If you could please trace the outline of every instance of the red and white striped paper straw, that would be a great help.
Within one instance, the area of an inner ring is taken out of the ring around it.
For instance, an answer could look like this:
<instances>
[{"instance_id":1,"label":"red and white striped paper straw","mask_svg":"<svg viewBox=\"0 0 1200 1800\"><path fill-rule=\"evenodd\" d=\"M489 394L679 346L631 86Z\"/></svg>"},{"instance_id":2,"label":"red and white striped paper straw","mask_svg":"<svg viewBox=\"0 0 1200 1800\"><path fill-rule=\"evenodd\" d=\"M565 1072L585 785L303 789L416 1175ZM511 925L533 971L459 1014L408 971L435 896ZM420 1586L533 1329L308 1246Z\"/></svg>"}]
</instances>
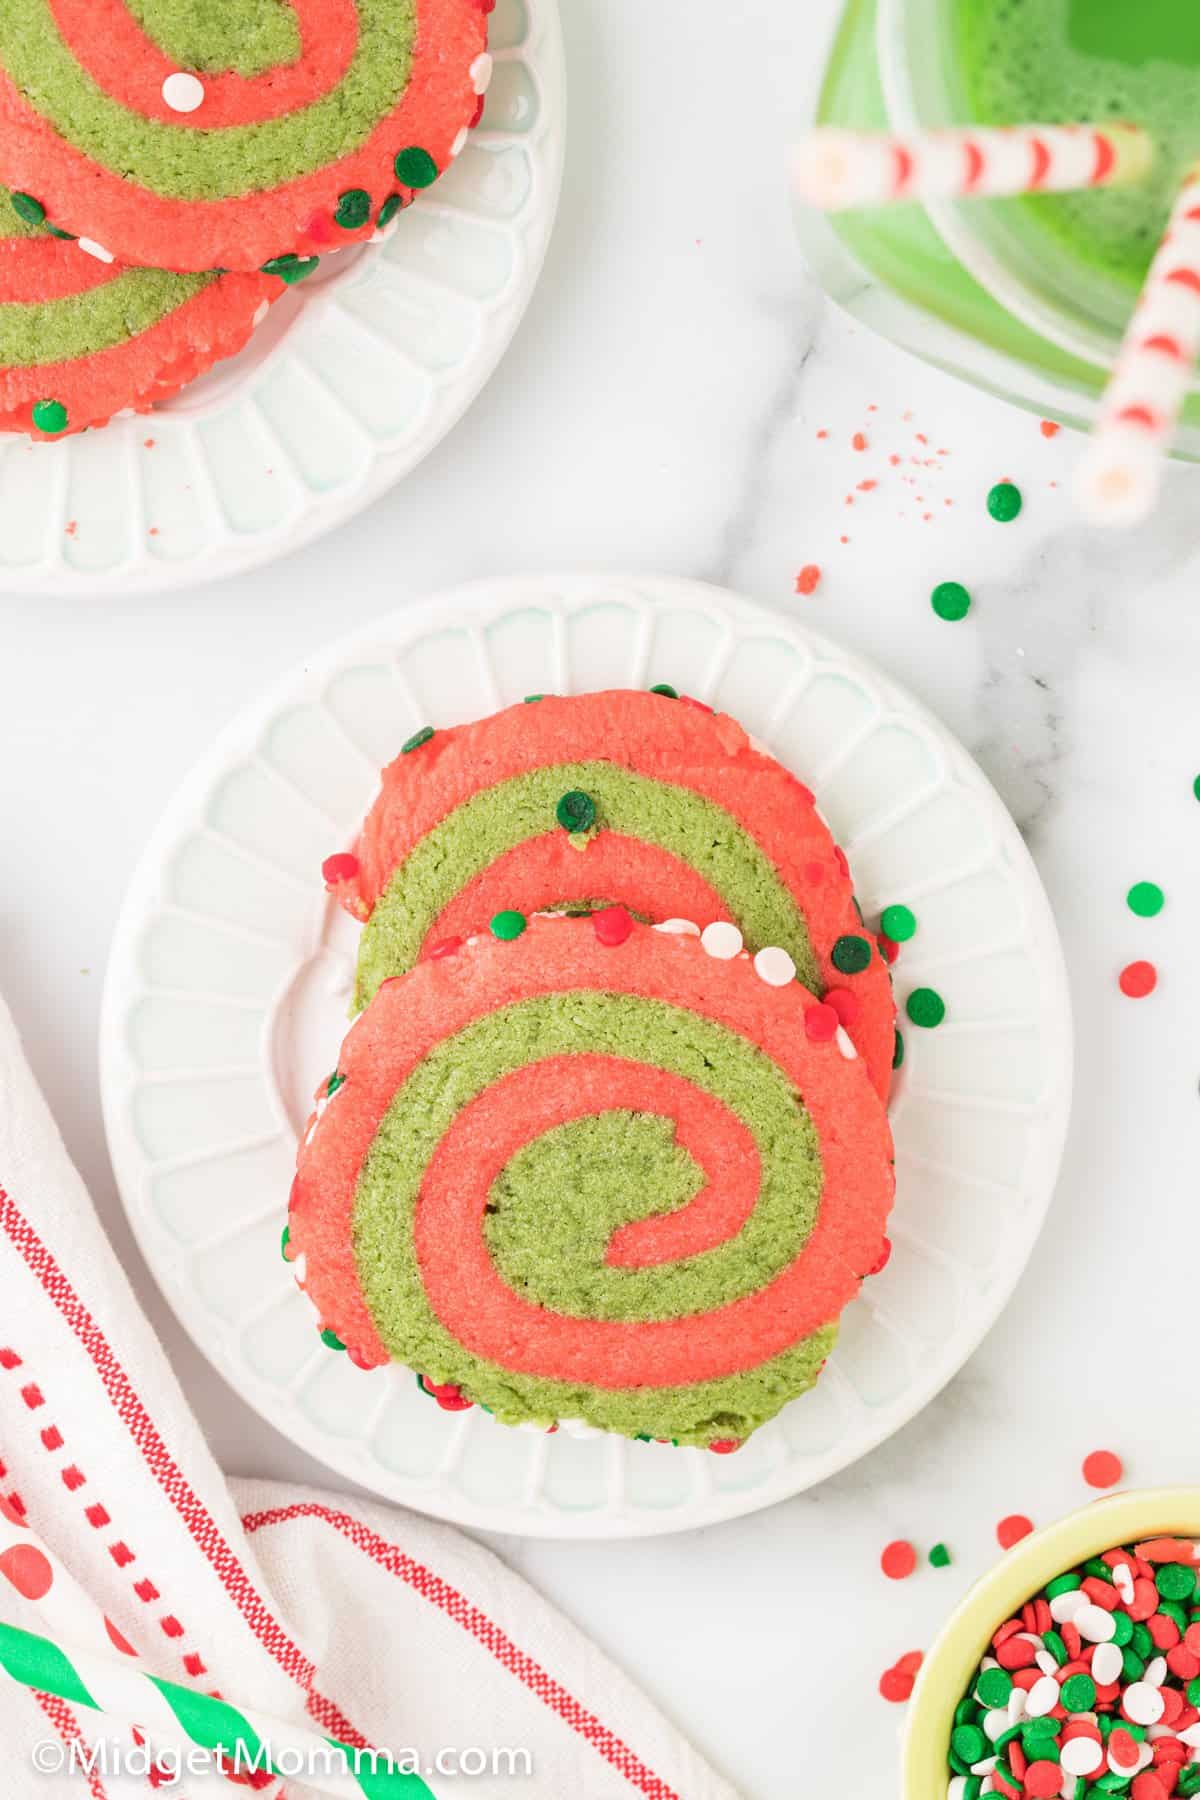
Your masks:
<instances>
[{"instance_id":1,"label":"red and white striped paper straw","mask_svg":"<svg viewBox=\"0 0 1200 1800\"><path fill-rule=\"evenodd\" d=\"M1166 459L1200 354L1200 165L1194 166L1186 178L1122 344L1089 447L1079 467L1076 492L1080 508L1093 523L1117 526L1136 524L1147 517L1159 495Z\"/></svg>"},{"instance_id":2,"label":"red and white striped paper straw","mask_svg":"<svg viewBox=\"0 0 1200 1800\"><path fill-rule=\"evenodd\" d=\"M1033 125L948 129L909 135L860 132L831 127L816 128L793 150L792 173L797 194L809 205L827 211L913 201L1074 191L1134 181L1146 175L1155 151L1149 134L1133 125Z\"/></svg>"}]
</instances>

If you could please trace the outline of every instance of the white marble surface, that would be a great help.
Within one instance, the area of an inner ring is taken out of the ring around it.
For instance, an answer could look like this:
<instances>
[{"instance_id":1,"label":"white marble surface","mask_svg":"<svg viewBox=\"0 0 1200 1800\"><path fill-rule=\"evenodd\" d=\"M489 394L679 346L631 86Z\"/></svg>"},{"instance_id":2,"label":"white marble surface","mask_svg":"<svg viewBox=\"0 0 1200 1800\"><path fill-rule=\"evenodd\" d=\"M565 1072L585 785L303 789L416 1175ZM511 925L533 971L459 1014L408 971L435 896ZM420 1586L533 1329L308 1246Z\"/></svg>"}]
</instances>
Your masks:
<instances>
[{"instance_id":1,"label":"white marble surface","mask_svg":"<svg viewBox=\"0 0 1200 1800\"><path fill-rule=\"evenodd\" d=\"M782 155L835 0L749 0L719 21L679 0L564 0L573 97L566 198L543 284L519 338L486 395L426 466L367 516L295 559L239 582L136 604L1 601L0 976L68 1140L228 1469L329 1479L235 1402L165 1311L125 1231L106 1156L95 1079L97 1012L107 946L128 871L169 793L230 714L316 645L418 593L479 574L572 565L654 568L720 580L863 648L931 705L975 751L1030 837L1065 937L1079 1028L1078 1103L1058 1201L1021 1294L959 1380L904 1433L833 1483L770 1512L679 1539L597 1546L500 1542L498 1549L618 1656L753 1800L895 1795L897 1712L874 1697L877 1673L901 1651L927 1642L945 1611L994 1554L993 1522L1015 1508L1045 1520L1086 1497L1076 1470L1087 1448L1112 1443L1138 1483L1200 1480L1189 1281L1197 1240L1200 810L1190 788L1200 763L1200 474L1179 472L1153 527L1116 541L1080 529L1065 492L1077 444L908 360L824 311L798 263L785 204ZM877 1571L878 1549L896 1534L952 1545L955 1566L891 1585ZM927 606L932 583L961 578L977 599L968 623L942 625ZM1137 1005L1117 994L1118 967L1143 954L1161 966L1159 993ZM1018 480L1028 501L1019 524L993 526L982 499L1001 474ZM1137 878L1159 880L1169 897L1160 920L1135 921L1122 897ZM793 594L795 571L812 560L825 574L813 598ZM863 478L881 484L847 509L843 497ZM888 463L919 452L937 467Z\"/></svg>"}]
</instances>

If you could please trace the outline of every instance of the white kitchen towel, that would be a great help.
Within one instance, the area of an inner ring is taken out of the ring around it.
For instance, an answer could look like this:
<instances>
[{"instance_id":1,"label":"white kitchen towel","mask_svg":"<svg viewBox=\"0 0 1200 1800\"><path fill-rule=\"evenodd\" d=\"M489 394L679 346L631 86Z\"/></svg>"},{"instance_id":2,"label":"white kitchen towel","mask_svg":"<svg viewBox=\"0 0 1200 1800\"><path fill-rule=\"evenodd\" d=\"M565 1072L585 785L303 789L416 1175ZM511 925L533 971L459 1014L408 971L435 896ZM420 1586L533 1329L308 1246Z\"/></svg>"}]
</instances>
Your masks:
<instances>
[{"instance_id":1,"label":"white kitchen towel","mask_svg":"<svg viewBox=\"0 0 1200 1800\"><path fill-rule=\"evenodd\" d=\"M272 1482L226 1482L115 1256L25 1061L11 1017L0 1001L0 1495L24 1515L151 1671L358 1746L420 1753L432 1793L493 1800L722 1800L734 1794L609 1659L492 1554L458 1533L410 1513ZM0 1792L6 1800L115 1800L163 1789L162 1775L35 1772L34 1746L49 1768L66 1741L103 1736L93 1713L29 1695L0 1675ZM36 1608L0 1574L0 1618L37 1630ZM228 1777L215 1774L166 1787L172 1797L235 1791ZM289 1781L288 1800L310 1789Z\"/></svg>"}]
</instances>

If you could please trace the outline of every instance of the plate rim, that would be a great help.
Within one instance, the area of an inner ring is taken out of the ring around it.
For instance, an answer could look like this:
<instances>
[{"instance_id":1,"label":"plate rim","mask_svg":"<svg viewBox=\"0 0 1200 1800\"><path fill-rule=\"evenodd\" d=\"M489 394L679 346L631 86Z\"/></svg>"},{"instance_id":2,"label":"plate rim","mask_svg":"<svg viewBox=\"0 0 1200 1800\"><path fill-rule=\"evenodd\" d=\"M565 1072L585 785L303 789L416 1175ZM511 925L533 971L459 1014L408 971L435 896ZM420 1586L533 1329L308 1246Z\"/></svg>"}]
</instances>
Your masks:
<instances>
[{"instance_id":1,"label":"plate rim","mask_svg":"<svg viewBox=\"0 0 1200 1800\"><path fill-rule=\"evenodd\" d=\"M560 210L565 167L568 96L566 53L559 0L521 0L529 20L528 44L547 103L545 124L529 141L546 183L543 203L524 221L520 233L525 250L520 281L499 305L489 309L478 360L470 365L470 380L445 384L456 391L431 436L426 426L413 447L375 448L361 482L334 505L318 493L288 521L253 535L248 542L237 538L176 562L155 562L144 552L100 572L72 567L59 558L48 568L44 559L28 566L0 567L0 593L35 598L82 600L163 595L254 572L305 549L339 527L349 523L420 466L456 428L485 389L517 336L540 281ZM48 476L61 489L65 480L60 462ZM136 414L134 422L154 420L159 408ZM437 188L430 191L430 207L438 206Z\"/></svg>"},{"instance_id":2,"label":"plate rim","mask_svg":"<svg viewBox=\"0 0 1200 1800\"><path fill-rule=\"evenodd\" d=\"M106 1141L121 1205L150 1275L193 1344L244 1403L299 1448L339 1476L381 1497L458 1525L536 1539L586 1541L667 1535L749 1515L818 1486L861 1460L917 1417L965 1367L1016 1294L1054 1198L1072 1111L1075 1067L1073 1015L1067 970L1058 928L1037 866L1011 814L982 768L930 709L870 659L777 610L717 584L657 573L569 570L481 578L424 595L344 634L298 660L228 721L171 794L135 864L112 935L104 977L98 1038L99 1082ZM135 945L161 890L161 874L172 848L187 836L198 804L234 758L255 748L265 722L287 705L302 704L311 690L365 651L387 647L394 656L430 631L485 627L512 611L546 610L556 617L607 602L654 610L701 609L742 637L764 628L865 677L893 708L917 720L938 740L951 775L979 791L989 807L998 842L1021 872L1030 918L1029 940L1043 956L1051 991L1043 990L1061 1044L1023 1187L1030 1198L1022 1256L984 1298L947 1367L931 1357L933 1372L859 1431L849 1454L815 1455L811 1474L785 1459L751 1490L712 1489L663 1512L543 1512L526 1500L501 1502L494 1510L446 1486L438 1475L380 1481L383 1470L346 1467L354 1451L337 1461L337 1444L294 1412L281 1422L273 1399L254 1375L201 1335L174 1267L186 1253L166 1245L141 1197L147 1163L122 1113L131 1092L123 1027L129 1015Z\"/></svg>"}]
</instances>

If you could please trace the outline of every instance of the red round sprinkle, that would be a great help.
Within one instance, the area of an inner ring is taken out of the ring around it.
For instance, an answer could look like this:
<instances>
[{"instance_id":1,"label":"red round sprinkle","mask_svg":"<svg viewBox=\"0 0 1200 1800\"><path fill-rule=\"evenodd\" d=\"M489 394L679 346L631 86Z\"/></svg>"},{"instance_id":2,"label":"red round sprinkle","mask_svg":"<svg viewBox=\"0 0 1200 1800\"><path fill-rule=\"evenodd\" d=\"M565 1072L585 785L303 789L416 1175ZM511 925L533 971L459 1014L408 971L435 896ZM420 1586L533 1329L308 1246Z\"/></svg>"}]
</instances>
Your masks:
<instances>
[{"instance_id":1,"label":"red round sprinkle","mask_svg":"<svg viewBox=\"0 0 1200 1800\"><path fill-rule=\"evenodd\" d=\"M1056 1800L1062 1789L1062 1770L1056 1762L1042 1760L1029 1764L1024 1777L1024 1792L1029 1800Z\"/></svg>"},{"instance_id":2,"label":"red round sprinkle","mask_svg":"<svg viewBox=\"0 0 1200 1800\"><path fill-rule=\"evenodd\" d=\"M1168 1791L1156 1774L1148 1770L1135 1777L1130 1791L1132 1800L1169 1800Z\"/></svg>"},{"instance_id":3,"label":"red round sprinkle","mask_svg":"<svg viewBox=\"0 0 1200 1800\"><path fill-rule=\"evenodd\" d=\"M912 1544L906 1540L897 1540L887 1544L880 1557L880 1565L884 1575L893 1580L903 1579L911 1575L915 1569L917 1560L916 1552Z\"/></svg>"},{"instance_id":4,"label":"red round sprinkle","mask_svg":"<svg viewBox=\"0 0 1200 1800\"><path fill-rule=\"evenodd\" d=\"M1146 1622L1147 1629L1156 1648L1164 1651L1175 1647L1181 1641L1178 1626L1169 1617L1160 1613L1155 1613Z\"/></svg>"},{"instance_id":5,"label":"red round sprinkle","mask_svg":"<svg viewBox=\"0 0 1200 1800\"><path fill-rule=\"evenodd\" d=\"M1127 965L1121 972L1119 979L1120 990L1128 997L1135 998L1145 997L1155 990L1158 978L1155 966L1147 961L1136 961Z\"/></svg>"},{"instance_id":6,"label":"red round sprinkle","mask_svg":"<svg viewBox=\"0 0 1200 1800\"><path fill-rule=\"evenodd\" d=\"M360 866L358 857L350 853L337 853L326 858L322 865L322 875L325 882L329 885L351 880L358 874Z\"/></svg>"},{"instance_id":7,"label":"red round sprinkle","mask_svg":"<svg viewBox=\"0 0 1200 1800\"><path fill-rule=\"evenodd\" d=\"M460 936L453 936L438 941L429 951L428 956L430 960L440 960L453 955L461 948L465 940Z\"/></svg>"},{"instance_id":8,"label":"red round sprinkle","mask_svg":"<svg viewBox=\"0 0 1200 1800\"><path fill-rule=\"evenodd\" d=\"M995 1656L1000 1666L1011 1672L1028 1669L1036 1678L1039 1673L1034 1667L1036 1647L1030 1639L1022 1634L1007 1639L995 1648Z\"/></svg>"},{"instance_id":9,"label":"red round sprinkle","mask_svg":"<svg viewBox=\"0 0 1200 1800\"><path fill-rule=\"evenodd\" d=\"M1114 1761L1126 1768L1136 1766L1138 1758L1138 1744L1122 1724L1113 1729L1108 1740L1108 1746Z\"/></svg>"},{"instance_id":10,"label":"red round sprinkle","mask_svg":"<svg viewBox=\"0 0 1200 1800\"><path fill-rule=\"evenodd\" d=\"M861 1012L861 1003L858 997L849 990L842 988L831 988L824 994L823 1003L833 1008L841 1025L848 1028L854 1024Z\"/></svg>"},{"instance_id":11,"label":"red round sprinkle","mask_svg":"<svg viewBox=\"0 0 1200 1800\"><path fill-rule=\"evenodd\" d=\"M894 964L900 953L900 945L883 934L879 933L877 937L877 943L881 953L888 964Z\"/></svg>"},{"instance_id":12,"label":"red round sprinkle","mask_svg":"<svg viewBox=\"0 0 1200 1800\"><path fill-rule=\"evenodd\" d=\"M1083 1476L1088 1485L1097 1488L1107 1488L1115 1485L1122 1479L1124 1471L1122 1461L1115 1453L1105 1450L1097 1450L1090 1453L1084 1460L1082 1467Z\"/></svg>"},{"instance_id":13,"label":"red round sprinkle","mask_svg":"<svg viewBox=\"0 0 1200 1800\"><path fill-rule=\"evenodd\" d=\"M734 1452L740 1448L742 1440L734 1439L713 1440L708 1446L709 1450L715 1453L724 1455Z\"/></svg>"},{"instance_id":14,"label":"red round sprinkle","mask_svg":"<svg viewBox=\"0 0 1200 1800\"><path fill-rule=\"evenodd\" d=\"M915 1676L924 1661L924 1653L920 1650L913 1650L903 1654L894 1665L896 1670L902 1674Z\"/></svg>"},{"instance_id":15,"label":"red round sprinkle","mask_svg":"<svg viewBox=\"0 0 1200 1800\"><path fill-rule=\"evenodd\" d=\"M890 1260L893 1247L890 1239L885 1237L877 1260L867 1272L867 1276L875 1276L882 1272Z\"/></svg>"},{"instance_id":16,"label":"red round sprinkle","mask_svg":"<svg viewBox=\"0 0 1200 1800\"><path fill-rule=\"evenodd\" d=\"M0 1573L21 1596L34 1601L42 1599L52 1586L54 1577L52 1567L43 1553L32 1545L20 1544L0 1552Z\"/></svg>"},{"instance_id":17,"label":"red round sprinkle","mask_svg":"<svg viewBox=\"0 0 1200 1800\"><path fill-rule=\"evenodd\" d=\"M1040 423L1040 429L1043 436L1048 439L1056 436L1061 431L1061 425L1057 422L1047 419L1042 419Z\"/></svg>"},{"instance_id":18,"label":"red round sprinkle","mask_svg":"<svg viewBox=\"0 0 1200 1800\"><path fill-rule=\"evenodd\" d=\"M631 934L633 927L633 920L625 907L615 906L606 908L592 914L592 922L596 937L601 944L607 947L615 947L625 942Z\"/></svg>"},{"instance_id":19,"label":"red round sprinkle","mask_svg":"<svg viewBox=\"0 0 1200 1800\"><path fill-rule=\"evenodd\" d=\"M369 1370L375 1366L365 1353L350 1345L347 1350L348 1360L355 1366L364 1370Z\"/></svg>"},{"instance_id":20,"label":"red round sprinkle","mask_svg":"<svg viewBox=\"0 0 1200 1800\"><path fill-rule=\"evenodd\" d=\"M1015 1514L1007 1516L1000 1520L996 1527L996 1538L1003 1549L1010 1548L1033 1531L1034 1527L1031 1520L1023 1515Z\"/></svg>"},{"instance_id":21,"label":"red round sprinkle","mask_svg":"<svg viewBox=\"0 0 1200 1800\"><path fill-rule=\"evenodd\" d=\"M805 1027L808 1038L815 1042L829 1042L834 1038L839 1026L838 1016L833 1007L823 1004L818 1004L807 1009L805 1016Z\"/></svg>"},{"instance_id":22,"label":"red round sprinkle","mask_svg":"<svg viewBox=\"0 0 1200 1800\"><path fill-rule=\"evenodd\" d=\"M821 570L818 564L809 564L804 566L796 577L795 590L799 595L810 596L816 590L821 578Z\"/></svg>"},{"instance_id":23,"label":"red round sprinkle","mask_svg":"<svg viewBox=\"0 0 1200 1800\"><path fill-rule=\"evenodd\" d=\"M884 1699L893 1703L904 1703L910 1698L914 1684L914 1677L910 1674L903 1672L898 1668L890 1668L879 1678L879 1692Z\"/></svg>"}]
</instances>

